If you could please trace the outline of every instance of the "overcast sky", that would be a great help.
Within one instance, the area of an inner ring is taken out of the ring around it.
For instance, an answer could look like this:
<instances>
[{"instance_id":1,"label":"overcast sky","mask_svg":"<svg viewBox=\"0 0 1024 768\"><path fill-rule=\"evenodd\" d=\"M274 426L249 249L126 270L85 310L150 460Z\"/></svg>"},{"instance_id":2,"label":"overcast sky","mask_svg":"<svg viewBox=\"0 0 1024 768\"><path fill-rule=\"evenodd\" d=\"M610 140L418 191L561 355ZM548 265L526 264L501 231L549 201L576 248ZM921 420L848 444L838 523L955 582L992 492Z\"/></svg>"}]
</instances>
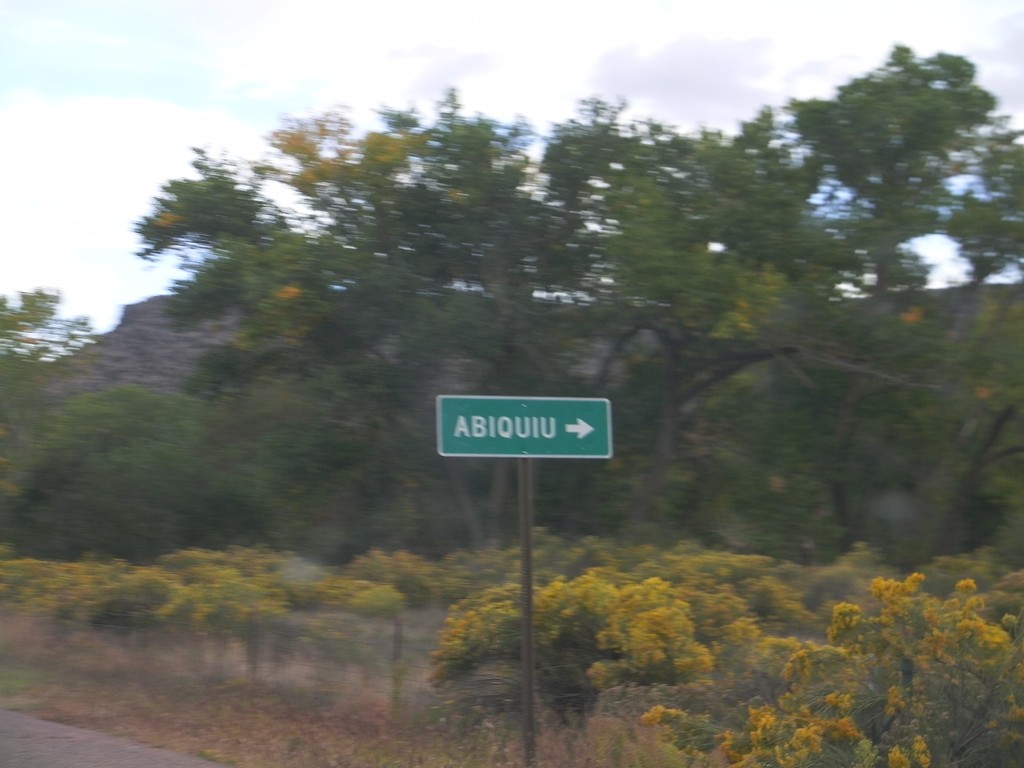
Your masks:
<instances>
[{"instance_id":1,"label":"overcast sky","mask_svg":"<svg viewBox=\"0 0 1024 768\"><path fill-rule=\"evenodd\" d=\"M0 0L0 295L44 286L62 291L65 315L86 315L100 332L117 324L123 305L168 291L173 274L169 266L148 266L134 255L138 245L132 229L166 180L186 175L193 145L254 159L264 151L263 137L286 115L297 116L340 105L348 108L357 125L370 126L379 107L416 107L427 113L448 87L456 87L467 110L506 120L521 116L543 135L553 123L572 117L581 98L625 98L636 113L689 129L701 124L729 129L764 105L780 106L793 97L830 96L838 86L881 65L894 44L904 43L923 56L942 51L966 56L979 67L979 82L999 98L1000 108L1024 128L1024 4L1019 0L784 0L778 4L757 0L633 0L629 3L521 0L512 4L454 0L371 2L311 0Z\"/></svg>"}]
</instances>

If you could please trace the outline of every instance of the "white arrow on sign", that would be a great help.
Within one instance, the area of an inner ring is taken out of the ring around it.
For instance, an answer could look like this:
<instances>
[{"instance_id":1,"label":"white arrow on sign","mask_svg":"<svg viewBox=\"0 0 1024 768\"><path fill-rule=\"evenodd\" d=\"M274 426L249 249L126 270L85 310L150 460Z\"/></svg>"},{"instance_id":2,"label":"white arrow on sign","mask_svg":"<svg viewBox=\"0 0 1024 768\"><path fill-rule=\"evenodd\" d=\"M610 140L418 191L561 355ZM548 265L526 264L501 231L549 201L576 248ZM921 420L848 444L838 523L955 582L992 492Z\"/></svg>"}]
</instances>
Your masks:
<instances>
[{"instance_id":1,"label":"white arrow on sign","mask_svg":"<svg viewBox=\"0 0 1024 768\"><path fill-rule=\"evenodd\" d=\"M580 418L577 418L575 424L565 424L565 431L571 433L576 433L578 439L582 439L594 431L594 427L584 421Z\"/></svg>"}]
</instances>

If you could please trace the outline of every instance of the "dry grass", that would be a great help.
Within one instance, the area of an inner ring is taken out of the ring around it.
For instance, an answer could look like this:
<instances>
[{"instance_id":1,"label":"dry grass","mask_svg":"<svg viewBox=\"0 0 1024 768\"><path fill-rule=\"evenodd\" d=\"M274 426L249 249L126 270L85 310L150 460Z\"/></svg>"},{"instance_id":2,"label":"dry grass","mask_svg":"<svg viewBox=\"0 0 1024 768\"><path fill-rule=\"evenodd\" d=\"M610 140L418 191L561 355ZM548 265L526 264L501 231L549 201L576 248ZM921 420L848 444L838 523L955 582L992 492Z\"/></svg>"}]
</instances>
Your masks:
<instances>
[{"instance_id":1,"label":"dry grass","mask_svg":"<svg viewBox=\"0 0 1024 768\"><path fill-rule=\"evenodd\" d=\"M455 717L430 695L416 658L411 661L412 672L397 700L390 682L381 678L368 658L358 666L339 664L334 673L314 682L285 665L259 683L230 675L245 668L244 660L235 648L204 648L164 638L120 638L90 630L66 631L35 617L5 613L0 622L0 705L54 720L106 732L243 768L380 768L384 766L419 766L423 768L502 768L523 765L520 734L513 723L477 718L470 721ZM657 768L680 765L678 753L657 742L654 734L614 718L593 718L578 729L549 724L539 730L536 767Z\"/></svg>"}]
</instances>

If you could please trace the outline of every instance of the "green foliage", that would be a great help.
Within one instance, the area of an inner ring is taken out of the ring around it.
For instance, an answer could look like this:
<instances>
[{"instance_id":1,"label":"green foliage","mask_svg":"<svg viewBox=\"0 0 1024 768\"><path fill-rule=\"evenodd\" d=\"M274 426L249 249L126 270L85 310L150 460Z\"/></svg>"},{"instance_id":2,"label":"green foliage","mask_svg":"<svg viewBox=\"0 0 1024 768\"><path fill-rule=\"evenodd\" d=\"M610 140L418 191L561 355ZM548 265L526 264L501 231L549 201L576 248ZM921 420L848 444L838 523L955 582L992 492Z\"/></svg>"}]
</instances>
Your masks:
<instances>
[{"instance_id":1,"label":"green foliage","mask_svg":"<svg viewBox=\"0 0 1024 768\"><path fill-rule=\"evenodd\" d=\"M1004 275L1021 266L1021 244L1024 240L1024 224L1019 215L1024 199L1024 149L1019 141L1020 133L1009 129L1003 124L998 124L972 149L973 161L968 165L975 178L975 185L954 201L955 208L948 222L947 233L958 242L963 256L970 263L972 283L979 284L996 275Z\"/></svg>"},{"instance_id":2,"label":"green foliage","mask_svg":"<svg viewBox=\"0 0 1024 768\"><path fill-rule=\"evenodd\" d=\"M36 438L46 413L53 406L53 389L72 368L72 355L83 350L91 341L88 325L84 319L66 319L59 316L59 295L41 290L20 293L12 298L0 295L0 531L5 523L5 513L11 499L19 494L30 466Z\"/></svg>"},{"instance_id":3,"label":"green foliage","mask_svg":"<svg viewBox=\"0 0 1024 768\"><path fill-rule=\"evenodd\" d=\"M942 53L926 59L917 58L909 48L896 46L882 67L841 87L834 99L798 101L791 105L796 128L811 151L811 163L821 169L823 186L836 193L831 203L842 208L847 223L836 223L849 230L863 250L863 269L872 275L873 284L867 286L870 292L888 291L898 286L919 285L923 276L919 256L902 245L912 238L930 233L938 222L939 206L948 196L945 181L956 172L952 164L965 136L988 122L996 100L974 82L975 67L964 58Z\"/></svg>"},{"instance_id":4,"label":"green foliage","mask_svg":"<svg viewBox=\"0 0 1024 768\"><path fill-rule=\"evenodd\" d=\"M228 159L211 157L205 150L194 149L193 168L200 178L197 182L182 179L168 182L163 188L158 209L137 225L136 231L145 244L139 256L152 260L163 251L176 249L185 268L199 269L223 237L247 240L258 240L258 233L272 223L266 218L269 202L259 194L257 178L245 179L243 169Z\"/></svg>"},{"instance_id":5,"label":"green foliage","mask_svg":"<svg viewBox=\"0 0 1024 768\"><path fill-rule=\"evenodd\" d=\"M711 642L726 643L726 638L749 637L747 630L753 612L744 600L735 594L724 617L720 609L731 587L709 578L704 592L689 591L660 578L628 575L610 570L592 569L573 579L558 578L538 589L535 599L536 642L541 694L559 710L591 707L599 691L627 683L672 685L706 679L713 666ZM441 636L435 660L435 678L453 683L498 664L512 666L518 651L518 605L513 587L497 587L467 598L454 605ZM688 599L696 598L692 609Z\"/></svg>"},{"instance_id":6,"label":"green foliage","mask_svg":"<svg viewBox=\"0 0 1024 768\"><path fill-rule=\"evenodd\" d=\"M341 569L345 577L389 585L412 607L420 607L430 604L435 604L452 592L452 588L445 584L450 580L446 569L421 557L402 551L387 553L376 548L355 558Z\"/></svg>"},{"instance_id":7,"label":"green foliage","mask_svg":"<svg viewBox=\"0 0 1024 768\"><path fill-rule=\"evenodd\" d=\"M255 539L266 531L259 502L208 458L202 404L181 396L169 397L139 388L125 388L75 397L48 425L22 495L12 512L16 544L26 553L67 558L89 553L142 561L187 545L224 545L242 539Z\"/></svg>"},{"instance_id":8,"label":"green foliage","mask_svg":"<svg viewBox=\"0 0 1024 768\"><path fill-rule=\"evenodd\" d=\"M391 618L397 616L404 606L405 600L403 594L390 584L379 584L377 585L368 585L366 589L357 592L349 601L347 607L354 612L361 615L380 618Z\"/></svg>"},{"instance_id":9,"label":"green foliage","mask_svg":"<svg viewBox=\"0 0 1024 768\"><path fill-rule=\"evenodd\" d=\"M963 580L948 600L919 593L923 577L918 574L903 580L875 579L865 609L850 602L836 606L826 644L788 642L788 647L748 631L743 644L748 656L759 657L774 643L781 652L772 665L781 685L774 689L748 690L746 700L729 698L738 689L725 678L718 681L710 704L692 689L665 689L635 702L646 708L641 719L685 753L705 759L717 756L730 765L795 767L802 766L874 766L882 758L889 766L986 765L1015 763L1019 758L1021 735L1022 658L1018 640L999 622L986 621L979 612L984 607L970 580ZM730 652L716 653L719 674L742 674L746 661ZM745 703L746 721L738 722L732 715Z\"/></svg>"},{"instance_id":10,"label":"green foliage","mask_svg":"<svg viewBox=\"0 0 1024 768\"><path fill-rule=\"evenodd\" d=\"M350 580L392 584L412 606L463 596L477 576L497 587L514 574L514 462L439 459L431 403L439 392L601 395L615 401L616 456L608 462L563 462L537 474L537 519L553 536L537 548L537 572L544 580L579 577L594 566L632 571L643 548L598 546L584 536L615 537L628 544L683 539L824 569L863 541L888 564L904 569L988 545L1011 565L1023 498L1019 335L1024 321L1013 288L984 283L1019 278L1024 154L967 59L943 53L921 58L901 45L877 68L824 97L759 111L735 132L688 131L630 115L625 106L593 99L542 138L524 123L468 114L451 91L428 113L384 109L378 129L360 133L340 111L284 120L259 163L196 151L192 176L167 182L136 226L143 260L171 259L185 270L174 290L174 314L183 323L227 315L239 324L237 337L202 361L185 397L160 399L127 392L79 397L56 412L47 405L65 358L87 340L79 323L58 318L56 297L41 291L0 303L0 528L27 554L72 558L88 552L146 562L176 548L261 543L301 552L320 563L351 563ZM762 562L720 583L666 560L664 578L689 606L699 641L716 642L735 621L752 618L805 632L857 569L825 571L816 590ZM918 237L943 232L956 240L973 271L968 285L954 291L929 291ZM428 563L380 553L406 551L437 560L466 546L476 549L441 579Z\"/></svg>"},{"instance_id":11,"label":"green foliage","mask_svg":"<svg viewBox=\"0 0 1024 768\"><path fill-rule=\"evenodd\" d=\"M536 590L535 605L538 681L544 699L560 710L590 707L600 697L607 707L624 685L661 686L668 701L699 702L717 723L741 727L729 714L753 698L773 702L793 684L783 667L806 655L839 659L835 650L785 635L818 636L835 606L879 599L878 559L864 548L832 566L803 570L765 558L680 547L673 551L648 553L648 559L627 571L595 567L574 578L558 577ZM519 648L519 607L516 587L509 585L477 592L453 605L435 653L435 679L466 695L478 689L471 681L500 673L514 677ZM1003 590L992 593L1004 606L1013 599L1015 582L1005 580ZM853 686L853 676L865 672L847 660L838 662ZM838 686L841 677L822 672L822 680ZM939 560L936 569L956 567L949 560ZM829 727L849 730L845 721ZM974 562L985 563L984 552Z\"/></svg>"},{"instance_id":12,"label":"green foliage","mask_svg":"<svg viewBox=\"0 0 1024 768\"><path fill-rule=\"evenodd\" d=\"M20 292L16 298L0 297L0 357L6 366L11 365L16 361L35 363L54 362L85 347L91 340L87 323L83 318L65 319L58 316L60 298L58 294L39 289L31 292Z\"/></svg>"},{"instance_id":13,"label":"green foliage","mask_svg":"<svg viewBox=\"0 0 1024 768\"><path fill-rule=\"evenodd\" d=\"M664 742L662 756L693 765L779 766L874 766L878 760L904 768L956 765L968 768L1018 763L1024 753L1024 640L1019 615L1024 585L1020 572L1003 574L987 593L979 593L973 578L962 577L947 595L940 584L925 592L926 577L873 578L865 591L864 578L878 562L875 554L862 547L832 567L799 568L768 558L709 551L691 545L662 550L626 551L620 568L607 564L548 581L537 588L535 607L538 682L544 701L564 714L582 710L596 712L586 727L639 725ZM90 623L110 631L130 630L213 637L249 648L261 628L275 622L299 622L310 641L336 650L353 615L395 618L407 598L392 583L357 579L341 569L317 568L290 555L265 549L187 550L167 554L151 567L91 559L63 563L19 557L9 548L0 548L0 605L40 612L74 625ZM514 585L480 588L492 575L481 573L482 582L462 582L469 594L451 608L434 656L434 679L455 696L482 695L481 681L502 682L497 702L514 702L520 635L519 588ZM931 567L938 580L955 571L977 572L982 582L995 577L989 550L968 557L940 558ZM417 575L429 566L407 552L380 552L354 565L365 573L396 564ZM806 613L794 607L839 598L819 639L807 639ZM613 551L604 543L590 540L585 548L592 556ZM452 568L459 580L467 578L466 558ZM710 595L707 603L690 602L699 587ZM431 574L444 580L448 565L434 565ZM828 590L813 592L818 576L826 580ZM712 602L729 603L719 614Z\"/></svg>"}]
</instances>

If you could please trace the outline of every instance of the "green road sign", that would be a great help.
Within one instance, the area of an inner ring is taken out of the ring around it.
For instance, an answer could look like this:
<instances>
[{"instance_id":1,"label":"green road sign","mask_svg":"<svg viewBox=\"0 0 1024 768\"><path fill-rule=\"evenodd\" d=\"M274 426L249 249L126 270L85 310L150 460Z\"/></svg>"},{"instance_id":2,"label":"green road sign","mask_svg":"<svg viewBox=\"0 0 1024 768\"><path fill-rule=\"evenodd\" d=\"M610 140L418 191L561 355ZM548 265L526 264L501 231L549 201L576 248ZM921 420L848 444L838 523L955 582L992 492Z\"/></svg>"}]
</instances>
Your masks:
<instances>
[{"instance_id":1,"label":"green road sign","mask_svg":"<svg viewBox=\"0 0 1024 768\"><path fill-rule=\"evenodd\" d=\"M437 396L437 449L441 456L479 457L611 458L612 450L611 405L606 398L554 398L530 397L451 396Z\"/></svg>"}]
</instances>

